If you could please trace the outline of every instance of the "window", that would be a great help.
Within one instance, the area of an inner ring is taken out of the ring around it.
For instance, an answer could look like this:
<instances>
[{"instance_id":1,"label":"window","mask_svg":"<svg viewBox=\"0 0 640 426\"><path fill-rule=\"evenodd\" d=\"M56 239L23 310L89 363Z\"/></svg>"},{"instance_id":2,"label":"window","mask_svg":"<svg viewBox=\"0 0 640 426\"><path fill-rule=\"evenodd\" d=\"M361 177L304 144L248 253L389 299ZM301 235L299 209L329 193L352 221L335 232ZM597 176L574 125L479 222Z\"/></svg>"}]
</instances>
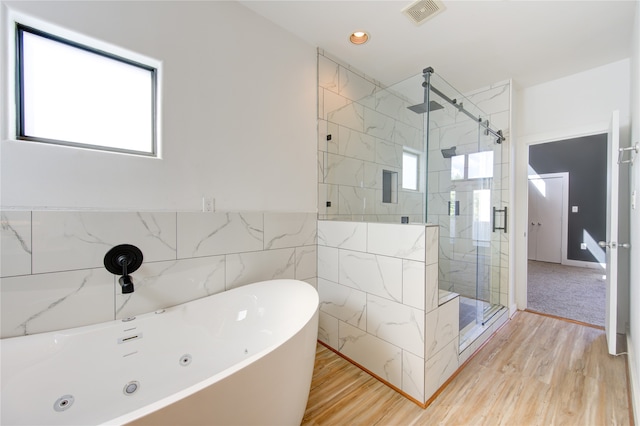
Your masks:
<instances>
[{"instance_id":1,"label":"window","mask_svg":"<svg viewBox=\"0 0 640 426\"><path fill-rule=\"evenodd\" d=\"M466 155L457 155L452 157L451 158L451 180L460 180L465 178L466 160Z\"/></svg>"},{"instance_id":2,"label":"window","mask_svg":"<svg viewBox=\"0 0 640 426\"><path fill-rule=\"evenodd\" d=\"M493 177L493 151L483 151L464 155L459 155L451 157L451 180L476 179Z\"/></svg>"},{"instance_id":3,"label":"window","mask_svg":"<svg viewBox=\"0 0 640 426\"><path fill-rule=\"evenodd\" d=\"M402 189L418 190L418 183L419 171L418 165L419 155L408 151L404 151L403 154L402 184Z\"/></svg>"},{"instance_id":4,"label":"window","mask_svg":"<svg viewBox=\"0 0 640 426\"><path fill-rule=\"evenodd\" d=\"M17 124L16 139L153 156L157 156L157 68L25 26L18 23L16 28L17 46L17 91Z\"/></svg>"},{"instance_id":5,"label":"window","mask_svg":"<svg viewBox=\"0 0 640 426\"><path fill-rule=\"evenodd\" d=\"M468 155L468 179L489 178L493 177L493 151L485 151L474 153Z\"/></svg>"}]
</instances>

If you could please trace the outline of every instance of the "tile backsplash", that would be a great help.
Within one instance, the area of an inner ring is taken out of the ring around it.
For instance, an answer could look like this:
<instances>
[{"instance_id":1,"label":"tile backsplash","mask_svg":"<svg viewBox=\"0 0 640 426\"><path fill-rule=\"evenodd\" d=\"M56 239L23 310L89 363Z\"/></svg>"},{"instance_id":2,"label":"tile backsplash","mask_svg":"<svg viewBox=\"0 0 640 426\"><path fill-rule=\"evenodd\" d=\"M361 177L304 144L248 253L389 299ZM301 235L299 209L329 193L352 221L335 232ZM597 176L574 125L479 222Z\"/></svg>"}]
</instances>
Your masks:
<instances>
[{"instance_id":1,"label":"tile backsplash","mask_svg":"<svg viewBox=\"0 0 640 426\"><path fill-rule=\"evenodd\" d=\"M24 211L8 210L1 213L1 235L0 274L2 338L69 328L123 318L183 303L257 281L278 278L296 278L316 286L316 263L317 217L316 213L242 212L107 212L85 211ZM132 244L140 248L144 257L143 265L131 275L135 286L135 293L122 295L117 278L103 267L104 254L117 244Z\"/></svg>"}]
</instances>

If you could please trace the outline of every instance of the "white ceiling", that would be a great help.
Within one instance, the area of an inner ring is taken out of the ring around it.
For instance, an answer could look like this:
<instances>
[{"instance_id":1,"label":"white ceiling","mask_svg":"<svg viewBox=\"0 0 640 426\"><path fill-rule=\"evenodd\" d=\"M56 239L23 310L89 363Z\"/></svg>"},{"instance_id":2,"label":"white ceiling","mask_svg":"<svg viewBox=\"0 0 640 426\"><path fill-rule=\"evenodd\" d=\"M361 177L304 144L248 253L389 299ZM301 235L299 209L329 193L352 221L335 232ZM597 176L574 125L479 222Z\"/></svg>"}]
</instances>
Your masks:
<instances>
[{"instance_id":1,"label":"white ceiling","mask_svg":"<svg viewBox=\"0 0 640 426\"><path fill-rule=\"evenodd\" d=\"M322 49L388 86L420 72L428 65L463 93L511 78L522 88L630 57L634 11L639 1L600 0L527 1L509 0L481 1L443 0L446 9L417 26L400 11L414 1L396 0L373 1L319 0L276 1L268 0L238 0L243 4L309 43ZM371 39L366 45L357 46L348 42L350 32L361 29L369 32Z\"/></svg>"}]
</instances>

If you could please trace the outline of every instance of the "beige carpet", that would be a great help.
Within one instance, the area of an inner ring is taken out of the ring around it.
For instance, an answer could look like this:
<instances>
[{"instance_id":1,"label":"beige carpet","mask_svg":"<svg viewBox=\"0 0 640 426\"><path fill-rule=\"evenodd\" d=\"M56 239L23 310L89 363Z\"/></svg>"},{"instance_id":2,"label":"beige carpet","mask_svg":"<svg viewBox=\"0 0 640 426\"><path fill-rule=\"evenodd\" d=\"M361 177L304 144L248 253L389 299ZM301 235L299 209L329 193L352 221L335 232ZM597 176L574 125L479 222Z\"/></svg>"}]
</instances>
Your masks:
<instances>
[{"instance_id":1,"label":"beige carpet","mask_svg":"<svg viewBox=\"0 0 640 426\"><path fill-rule=\"evenodd\" d=\"M528 260L528 309L565 318L566 318L604 327L605 315L606 283L603 278L604 270L597 269L567 266L558 264L534 261Z\"/></svg>"}]
</instances>

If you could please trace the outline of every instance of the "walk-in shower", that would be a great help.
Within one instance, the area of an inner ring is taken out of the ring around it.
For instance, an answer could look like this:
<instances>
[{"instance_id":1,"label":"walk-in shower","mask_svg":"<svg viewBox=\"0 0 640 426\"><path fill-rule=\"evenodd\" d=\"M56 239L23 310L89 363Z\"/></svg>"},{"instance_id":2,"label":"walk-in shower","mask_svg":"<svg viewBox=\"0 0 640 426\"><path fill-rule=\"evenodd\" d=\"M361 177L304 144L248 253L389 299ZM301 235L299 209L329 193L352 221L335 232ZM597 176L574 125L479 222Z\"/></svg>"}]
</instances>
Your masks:
<instances>
[{"instance_id":1,"label":"walk-in shower","mask_svg":"<svg viewBox=\"0 0 640 426\"><path fill-rule=\"evenodd\" d=\"M419 74L385 88L371 86L368 93L354 102L342 103L336 98L323 101L336 102L337 107L325 115L328 128L319 193L322 206L320 219L397 223L429 223L439 225L439 287L442 293L452 292L460 295L460 341L461 349L473 337L474 331L484 326L506 303L507 269L504 246L508 244L505 227L508 190L503 190L503 171L508 171L503 132L492 124L492 117L474 104L474 95L464 96L429 67Z\"/></svg>"}]
</instances>

